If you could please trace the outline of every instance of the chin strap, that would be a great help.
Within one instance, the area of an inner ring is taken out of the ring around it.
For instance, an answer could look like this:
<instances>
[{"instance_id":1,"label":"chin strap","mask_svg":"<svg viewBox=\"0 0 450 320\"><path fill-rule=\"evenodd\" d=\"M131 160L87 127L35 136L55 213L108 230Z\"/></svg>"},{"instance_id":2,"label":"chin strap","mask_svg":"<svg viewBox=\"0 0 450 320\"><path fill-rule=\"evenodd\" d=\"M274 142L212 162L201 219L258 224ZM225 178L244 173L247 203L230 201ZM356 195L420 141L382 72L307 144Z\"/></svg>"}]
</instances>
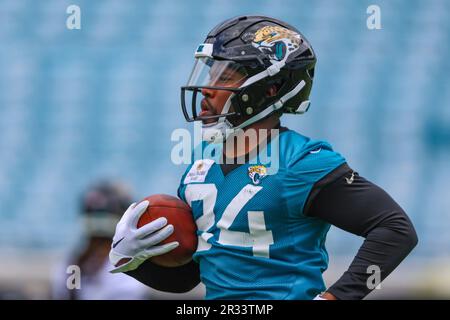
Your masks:
<instances>
[{"instance_id":1,"label":"chin strap","mask_svg":"<svg viewBox=\"0 0 450 320\"><path fill-rule=\"evenodd\" d=\"M235 127L235 129L241 129L258 121L262 119L272 113L282 108L285 103L290 99L299 93L300 91L305 85L306 84L304 80L302 80L294 89L287 93L275 103L269 106L261 112L256 115L253 117L245 121L241 124Z\"/></svg>"},{"instance_id":2,"label":"chin strap","mask_svg":"<svg viewBox=\"0 0 450 320\"><path fill-rule=\"evenodd\" d=\"M278 73L285 65L285 61L281 61L273 64L265 70L254 75L246 80L241 86L241 88L247 86L256 82L266 77L272 76Z\"/></svg>"},{"instance_id":3,"label":"chin strap","mask_svg":"<svg viewBox=\"0 0 450 320\"><path fill-rule=\"evenodd\" d=\"M287 101L299 93L306 83L303 79L294 89L287 93L275 103L269 106L259 113L234 128L224 117L218 120L216 123L208 125L203 125L202 130L202 136L203 140L213 143L221 143L237 130L242 129L264 118L274 112L282 108ZM231 99L234 94L232 94L227 101L222 111L222 114L228 112L231 104ZM300 113L305 113L309 106L309 101L304 101L299 108L307 109L302 112L298 111Z\"/></svg>"}]
</instances>

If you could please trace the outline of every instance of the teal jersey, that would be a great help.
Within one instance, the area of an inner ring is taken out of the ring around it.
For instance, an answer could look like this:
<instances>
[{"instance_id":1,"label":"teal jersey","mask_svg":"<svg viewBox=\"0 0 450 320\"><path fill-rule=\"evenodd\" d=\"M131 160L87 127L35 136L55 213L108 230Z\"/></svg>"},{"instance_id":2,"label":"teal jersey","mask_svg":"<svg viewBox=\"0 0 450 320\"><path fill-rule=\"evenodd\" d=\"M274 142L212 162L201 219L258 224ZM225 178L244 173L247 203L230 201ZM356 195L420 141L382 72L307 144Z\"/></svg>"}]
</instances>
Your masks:
<instances>
[{"instance_id":1,"label":"teal jersey","mask_svg":"<svg viewBox=\"0 0 450 320\"><path fill-rule=\"evenodd\" d=\"M246 163L236 167L224 176L220 163L212 157L197 159L189 166L182 178L178 192L179 197L191 206L198 229L198 247L193 259L199 264L201 279L206 288L206 299L311 299L325 289L322 274L328 266L328 256L325 247L325 241L330 225L319 219L304 215L304 206L315 183L346 161L344 158L333 150L327 142L314 140L289 130L280 133L277 139L277 146L279 156L276 169L272 171L273 159L269 162L259 154ZM269 156L275 155L274 139L265 150Z\"/></svg>"}]
</instances>

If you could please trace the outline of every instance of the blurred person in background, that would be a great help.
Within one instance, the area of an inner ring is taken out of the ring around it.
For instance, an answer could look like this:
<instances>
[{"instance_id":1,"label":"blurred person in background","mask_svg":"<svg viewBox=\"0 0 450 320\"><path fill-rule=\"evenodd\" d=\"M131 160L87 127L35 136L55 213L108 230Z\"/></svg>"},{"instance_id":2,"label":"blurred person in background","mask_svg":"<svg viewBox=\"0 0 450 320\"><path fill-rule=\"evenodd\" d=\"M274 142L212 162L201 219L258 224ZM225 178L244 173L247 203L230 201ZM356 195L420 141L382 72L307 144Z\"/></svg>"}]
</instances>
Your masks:
<instances>
[{"instance_id":1,"label":"blurred person in background","mask_svg":"<svg viewBox=\"0 0 450 320\"><path fill-rule=\"evenodd\" d=\"M125 275L115 276L109 273L109 267L108 256L111 245L111 238L114 233L115 227L123 212L132 201L132 197L127 187L123 183L108 181L103 181L92 184L81 197L81 212L84 226L85 238L63 264L57 267L52 284L52 299L59 299L83 300L88 299L145 299L149 297L150 292L148 287ZM68 266L78 266L80 270L81 289L68 289L67 281L71 274L68 270Z\"/></svg>"}]
</instances>

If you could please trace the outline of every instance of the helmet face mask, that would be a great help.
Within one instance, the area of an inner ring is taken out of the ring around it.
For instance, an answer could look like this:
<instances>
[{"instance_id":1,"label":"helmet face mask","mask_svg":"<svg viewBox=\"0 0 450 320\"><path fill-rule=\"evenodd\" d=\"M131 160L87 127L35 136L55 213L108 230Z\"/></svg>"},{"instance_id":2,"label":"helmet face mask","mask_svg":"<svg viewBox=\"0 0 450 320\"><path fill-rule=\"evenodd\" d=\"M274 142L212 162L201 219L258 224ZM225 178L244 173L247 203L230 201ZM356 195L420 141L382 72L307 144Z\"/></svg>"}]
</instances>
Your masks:
<instances>
[{"instance_id":1,"label":"helmet face mask","mask_svg":"<svg viewBox=\"0 0 450 320\"><path fill-rule=\"evenodd\" d=\"M305 113L309 106L309 97L316 58L311 46L301 33L290 25L275 19L259 16L242 16L222 22L209 33L204 43L200 45L195 53L196 60L187 84L181 88L181 99L182 109L187 121L203 121L204 130L218 129L222 133L210 135L216 137L222 135L221 142L228 136L222 131L226 128L231 130L244 128L277 112L286 113ZM210 108L208 96L212 92L227 92L228 98L222 105ZM269 89L275 85L277 89L275 94L268 94ZM191 102L191 115L189 114L187 104ZM201 93L204 97L196 97ZM217 142L210 139L204 139L213 142ZM213 120L217 120L214 127Z\"/></svg>"},{"instance_id":2,"label":"helmet face mask","mask_svg":"<svg viewBox=\"0 0 450 320\"><path fill-rule=\"evenodd\" d=\"M183 111L187 121L192 121L217 119L233 115L240 115L239 106L230 107L231 99L227 108L224 108L227 102L223 100L222 105L211 105L211 97L205 94L205 92L215 92L214 96L226 94L227 97L239 91L239 87L248 77L246 70L241 64L226 60L217 60L207 57L196 58L194 66L186 86L182 87L182 99ZM191 115L187 110L186 101L191 101ZM202 111L208 114L202 116ZM199 93L202 96L198 97Z\"/></svg>"}]
</instances>

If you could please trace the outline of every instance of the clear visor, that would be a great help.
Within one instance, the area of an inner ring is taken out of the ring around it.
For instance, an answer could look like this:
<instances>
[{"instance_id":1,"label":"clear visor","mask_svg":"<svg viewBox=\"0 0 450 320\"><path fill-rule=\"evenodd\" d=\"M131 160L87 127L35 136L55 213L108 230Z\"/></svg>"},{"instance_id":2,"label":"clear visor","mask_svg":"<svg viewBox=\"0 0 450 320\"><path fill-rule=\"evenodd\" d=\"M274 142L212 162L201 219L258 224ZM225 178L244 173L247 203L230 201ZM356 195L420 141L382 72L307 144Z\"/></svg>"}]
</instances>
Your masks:
<instances>
[{"instance_id":1,"label":"clear visor","mask_svg":"<svg viewBox=\"0 0 450 320\"><path fill-rule=\"evenodd\" d=\"M232 94L238 92L240 87L248 77L246 70L243 66L235 62L223 60L216 60L206 57L196 58L195 63L187 84L181 88L181 104L184 115L187 121L191 121L202 120L206 124L223 117L234 115L239 112L231 103ZM216 95L210 93L215 91L219 94Z\"/></svg>"},{"instance_id":2,"label":"clear visor","mask_svg":"<svg viewBox=\"0 0 450 320\"><path fill-rule=\"evenodd\" d=\"M238 63L224 60L216 60L206 57L197 58L187 84L188 87L238 87L247 79L248 75L244 67Z\"/></svg>"}]
</instances>

